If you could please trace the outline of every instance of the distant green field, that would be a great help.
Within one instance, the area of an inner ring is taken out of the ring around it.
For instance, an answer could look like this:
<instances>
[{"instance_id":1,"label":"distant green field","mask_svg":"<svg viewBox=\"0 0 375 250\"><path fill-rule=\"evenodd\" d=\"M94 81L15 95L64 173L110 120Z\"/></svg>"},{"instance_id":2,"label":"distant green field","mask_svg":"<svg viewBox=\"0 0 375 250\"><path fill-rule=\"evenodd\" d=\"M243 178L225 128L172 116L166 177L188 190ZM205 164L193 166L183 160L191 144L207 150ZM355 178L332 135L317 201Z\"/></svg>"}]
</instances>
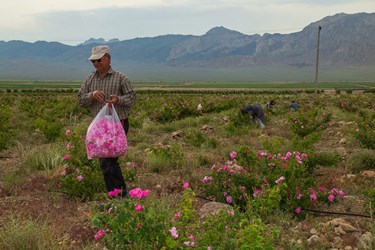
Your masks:
<instances>
[{"instance_id":1,"label":"distant green field","mask_svg":"<svg viewBox=\"0 0 375 250\"><path fill-rule=\"evenodd\" d=\"M133 87L141 89L195 89L272 89L348 89L364 89L375 88L375 82L321 82L317 83L307 82L269 82L265 83L255 82L133 82ZM0 89L78 89L83 82L72 82L32 81L0 81Z\"/></svg>"},{"instance_id":2,"label":"distant green field","mask_svg":"<svg viewBox=\"0 0 375 250\"><path fill-rule=\"evenodd\" d=\"M25 81L13 81L15 82L9 81L0 81L0 89L36 89L47 88L60 89L79 88L82 83L80 82L51 82L47 81L45 82L37 81L33 82Z\"/></svg>"}]
</instances>

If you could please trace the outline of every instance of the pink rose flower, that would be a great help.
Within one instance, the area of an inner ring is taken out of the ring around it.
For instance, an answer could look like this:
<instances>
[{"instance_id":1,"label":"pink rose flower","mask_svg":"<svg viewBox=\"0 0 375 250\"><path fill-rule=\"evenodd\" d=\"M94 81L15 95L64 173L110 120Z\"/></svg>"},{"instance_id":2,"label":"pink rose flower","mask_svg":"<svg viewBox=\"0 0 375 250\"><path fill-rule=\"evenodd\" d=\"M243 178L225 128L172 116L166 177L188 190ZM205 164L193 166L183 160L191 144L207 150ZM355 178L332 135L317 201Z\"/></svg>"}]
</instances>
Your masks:
<instances>
[{"instance_id":1,"label":"pink rose flower","mask_svg":"<svg viewBox=\"0 0 375 250\"><path fill-rule=\"evenodd\" d=\"M186 188L190 187L190 183L187 182L182 185L182 189L186 189Z\"/></svg>"},{"instance_id":2,"label":"pink rose flower","mask_svg":"<svg viewBox=\"0 0 375 250\"><path fill-rule=\"evenodd\" d=\"M136 203L134 206L135 206L135 211L138 212L143 211L144 210L144 206L140 205Z\"/></svg>"},{"instance_id":3,"label":"pink rose flower","mask_svg":"<svg viewBox=\"0 0 375 250\"><path fill-rule=\"evenodd\" d=\"M336 197L332 194L331 193L328 197L329 202L333 202L335 198Z\"/></svg>"},{"instance_id":4,"label":"pink rose flower","mask_svg":"<svg viewBox=\"0 0 375 250\"><path fill-rule=\"evenodd\" d=\"M105 231L103 230L99 230L95 235L94 237L96 241L100 240L105 234Z\"/></svg>"},{"instance_id":5,"label":"pink rose flower","mask_svg":"<svg viewBox=\"0 0 375 250\"><path fill-rule=\"evenodd\" d=\"M136 197L140 199L144 197L148 196L148 194L152 191L148 190L144 190L143 192L143 190L139 188L135 188L135 189L129 191L130 196L132 197Z\"/></svg>"},{"instance_id":6,"label":"pink rose flower","mask_svg":"<svg viewBox=\"0 0 375 250\"><path fill-rule=\"evenodd\" d=\"M169 231L171 235L174 239L177 239L178 237L178 235L176 227L172 227Z\"/></svg>"},{"instance_id":7,"label":"pink rose flower","mask_svg":"<svg viewBox=\"0 0 375 250\"><path fill-rule=\"evenodd\" d=\"M301 207L297 207L295 210L295 211L298 215L301 211L302 210Z\"/></svg>"},{"instance_id":8,"label":"pink rose flower","mask_svg":"<svg viewBox=\"0 0 375 250\"><path fill-rule=\"evenodd\" d=\"M226 198L226 202L230 204L231 204L233 200L231 196L227 196Z\"/></svg>"},{"instance_id":9,"label":"pink rose flower","mask_svg":"<svg viewBox=\"0 0 375 250\"><path fill-rule=\"evenodd\" d=\"M235 151L231 151L229 154L231 160L234 160L236 158L237 154Z\"/></svg>"},{"instance_id":10,"label":"pink rose flower","mask_svg":"<svg viewBox=\"0 0 375 250\"><path fill-rule=\"evenodd\" d=\"M286 177L282 176L274 182L277 184L278 184L285 180L285 178Z\"/></svg>"},{"instance_id":11,"label":"pink rose flower","mask_svg":"<svg viewBox=\"0 0 375 250\"><path fill-rule=\"evenodd\" d=\"M112 191L108 192L108 195L111 197L117 196L120 192L121 194L121 189L115 189Z\"/></svg>"},{"instance_id":12,"label":"pink rose flower","mask_svg":"<svg viewBox=\"0 0 375 250\"><path fill-rule=\"evenodd\" d=\"M263 194L263 191L259 189L256 189L253 194L253 197L255 197L259 195Z\"/></svg>"}]
</instances>

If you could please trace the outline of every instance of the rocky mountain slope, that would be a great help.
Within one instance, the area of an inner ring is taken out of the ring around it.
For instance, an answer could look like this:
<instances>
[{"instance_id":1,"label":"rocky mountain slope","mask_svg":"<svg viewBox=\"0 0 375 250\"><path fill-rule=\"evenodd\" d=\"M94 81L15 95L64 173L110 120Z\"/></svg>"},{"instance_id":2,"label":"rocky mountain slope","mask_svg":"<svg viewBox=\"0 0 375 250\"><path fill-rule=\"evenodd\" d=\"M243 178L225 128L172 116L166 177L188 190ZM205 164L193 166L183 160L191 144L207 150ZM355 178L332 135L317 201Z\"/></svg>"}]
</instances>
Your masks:
<instances>
[{"instance_id":1,"label":"rocky mountain slope","mask_svg":"<svg viewBox=\"0 0 375 250\"><path fill-rule=\"evenodd\" d=\"M114 39L107 41L101 38L97 39L92 38L76 46L70 46L55 42L48 42L40 41L33 43L18 41L0 42L0 79L28 78L58 79L62 78L73 79L91 69L91 65L86 61L92 46L105 43L110 44L114 62L118 65L118 69L133 72L144 72L155 70L162 79L167 80L167 70L163 76L164 69L175 70L198 68L202 70L206 69L208 73L215 69L231 70L236 69L247 69L263 67L267 69L281 67L289 67L293 70L310 70L315 67L319 27L321 27L320 36L320 66L332 70L356 69L366 67L375 67L375 13L365 13L349 14L341 13L332 16L328 16L305 27L302 31L289 34L262 34L248 35L221 27L215 27L202 36L182 35L165 35L156 37L138 38L121 41ZM49 75L45 72L47 68Z\"/></svg>"}]
</instances>

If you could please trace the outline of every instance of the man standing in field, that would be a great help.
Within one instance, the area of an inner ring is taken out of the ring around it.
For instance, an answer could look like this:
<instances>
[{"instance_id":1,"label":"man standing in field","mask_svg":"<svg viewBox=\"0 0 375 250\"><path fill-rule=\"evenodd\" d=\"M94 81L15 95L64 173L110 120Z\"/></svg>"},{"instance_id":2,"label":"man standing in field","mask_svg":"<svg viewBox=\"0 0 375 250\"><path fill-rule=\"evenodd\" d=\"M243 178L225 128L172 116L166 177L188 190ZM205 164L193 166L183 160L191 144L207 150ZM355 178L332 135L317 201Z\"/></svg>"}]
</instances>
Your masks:
<instances>
[{"instance_id":1,"label":"man standing in field","mask_svg":"<svg viewBox=\"0 0 375 250\"><path fill-rule=\"evenodd\" d=\"M92 61L95 71L88 76L83 83L78 93L78 98L80 106L90 109L91 116L95 117L106 103L113 105L116 110L126 134L128 133L129 125L128 117L131 113L131 109L136 100L136 94L132 86L130 81L125 74L114 70L111 66L111 58L109 46L104 45L100 46L92 47L92 55L87 59ZM108 192L118 189L122 190L121 196L126 198L127 194L126 186L118 160L118 158L99 158L99 162L104 176L105 185Z\"/></svg>"}]
</instances>

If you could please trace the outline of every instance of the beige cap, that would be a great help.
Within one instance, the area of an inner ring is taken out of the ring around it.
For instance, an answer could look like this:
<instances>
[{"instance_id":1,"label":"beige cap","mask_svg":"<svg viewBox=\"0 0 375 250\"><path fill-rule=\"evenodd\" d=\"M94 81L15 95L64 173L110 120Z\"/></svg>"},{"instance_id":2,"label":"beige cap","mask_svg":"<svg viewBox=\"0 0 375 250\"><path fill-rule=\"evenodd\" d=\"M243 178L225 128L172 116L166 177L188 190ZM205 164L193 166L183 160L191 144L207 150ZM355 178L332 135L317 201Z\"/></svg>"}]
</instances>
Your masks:
<instances>
[{"instance_id":1,"label":"beige cap","mask_svg":"<svg viewBox=\"0 0 375 250\"><path fill-rule=\"evenodd\" d=\"M88 60L97 60L101 58L107 53L109 54L110 52L110 50L108 46L106 45L102 45L100 46L96 46L92 48L92 53Z\"/></svg>"}]
</instances>

